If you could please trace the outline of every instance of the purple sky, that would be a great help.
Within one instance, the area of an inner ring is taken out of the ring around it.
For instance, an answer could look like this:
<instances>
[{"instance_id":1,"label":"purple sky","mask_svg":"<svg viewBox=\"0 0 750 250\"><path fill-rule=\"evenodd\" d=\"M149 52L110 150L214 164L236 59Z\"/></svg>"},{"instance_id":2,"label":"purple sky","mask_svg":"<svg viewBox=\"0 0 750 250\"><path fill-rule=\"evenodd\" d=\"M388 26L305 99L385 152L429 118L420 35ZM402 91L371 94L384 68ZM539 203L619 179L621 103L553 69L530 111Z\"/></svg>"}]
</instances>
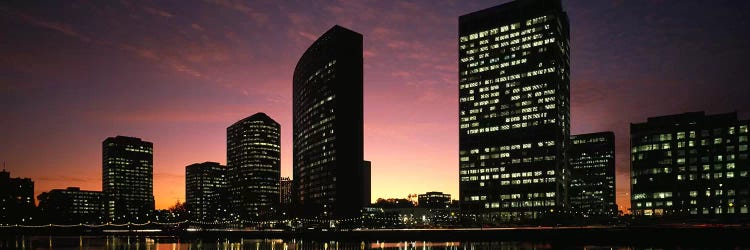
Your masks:
<instances>
[{"instance_id":1,"label":"purple sky","mask_svg":"<svg viewBox=\"0 0 750 250\"><path fill-rule=\"evenodd\" d=\"M184 166L205 161L226 162L225 127L256 112L265 112L282 125L282 176L291 176L291 82L294 65L311 42L336 23L364 34L365 78L365 158L373 162L373 199L433 191L458 194L457 47L457 20L460 15L500 4L506 1L251 1L218 0L196 1L94 1L73 0L52 2L16 1L0 3L0 156L13 175L34 178L37 194L55 188L74 186L101 191L101 141L110 136L129 135L155 142L154 184L157 208L164 208L184 198ZM750 57L750 1L563 1L571 23L572 133L584 133L612 130L617 137L618 203L627 209L629 124L653 116L701 110L711 113L738 111L742 119L750 117L750 86L745 79Z\"/></svg>"}]
</instances>

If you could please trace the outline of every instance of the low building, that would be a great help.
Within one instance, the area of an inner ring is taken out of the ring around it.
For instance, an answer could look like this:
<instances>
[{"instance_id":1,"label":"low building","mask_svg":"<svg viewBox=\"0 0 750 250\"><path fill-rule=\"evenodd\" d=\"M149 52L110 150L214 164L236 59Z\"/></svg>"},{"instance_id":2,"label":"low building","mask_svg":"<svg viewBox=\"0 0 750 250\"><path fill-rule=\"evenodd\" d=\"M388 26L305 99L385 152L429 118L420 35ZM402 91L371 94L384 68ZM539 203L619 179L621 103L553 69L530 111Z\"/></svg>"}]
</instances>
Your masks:
<instances>
[{"instance_id":1,"label":"low building","mask_svg":"<svg viewBox=\"0 0 750 250\"><path fill-rule=\"evenodd\" d=\"M48 192L44 192L38 196L39 202L39 211L42 218L46 223L59 224L99 224L103 222L105 217L104 202L104 197L102 191L90 191L82 190L77 187L69 187L66 189L54 189Z\"/></svg>"},{"instance_id":2,"label":"low building","mask_svg":"<svg viewBox=\"0 0 750 250\"><path fill-rule=\"evenodd\" d=\"M191 220L206 222L211 222L227 218L229 213L228 206L229 205L227 177L227 167L215 162L194 163L186 167L186 207L189 212Z\"/></svg>"},{"instance_id":3,"label":"low building","mask_svg":"<svg viewBox=\"0 0 750 250\"><path fill-rule=\"evenodd\" d=\"M428 193L418 195L418 207L425 208L433 208L444 209L449 207L451 203L451 194L445 194L441 192L426 192Z\"/></svg>"},{"instance_id":4,"label":"low building","mask_svg":"<svg viewBox=\"0 0 750 250\"><path fill-rule=\"evenodd\" d=\"M4 169L0 173L0 224L24 224L29 222L33 219L35 207L34 192L34 182L29 178L22 178L18 177L14 178L10 178L10 173Z\"/></svg>"},{"instance_id":5,"label":"low building","mask_svg":"<svg viewBox=\"0 0 750 250\"><path fill-rule=\"evenodd\" d=\"M736 224L741 219L747 219L749 214L750 198L750 162L748 158L748 143L750 120L738 120L736 113L705 115L703 111L665 116L648 118L647 122L631 124L631 208L634 215L640 217L680 218L680 221L728 221Z\"/></svg>"}]
</instances>

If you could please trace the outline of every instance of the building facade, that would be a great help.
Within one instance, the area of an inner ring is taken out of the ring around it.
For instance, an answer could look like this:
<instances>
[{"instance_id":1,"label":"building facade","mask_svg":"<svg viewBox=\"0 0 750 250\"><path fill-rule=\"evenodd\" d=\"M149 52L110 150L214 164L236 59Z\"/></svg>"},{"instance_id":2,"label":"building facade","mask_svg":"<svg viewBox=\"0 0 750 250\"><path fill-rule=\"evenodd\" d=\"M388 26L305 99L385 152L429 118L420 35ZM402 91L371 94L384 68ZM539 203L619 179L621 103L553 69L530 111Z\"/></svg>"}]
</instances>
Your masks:
<instances>
[{"instance_id":1,"label":"building facade","mask_svg":"<svg viewBox=\"0 0 750 250\"><path fill-rule=\"evenodd\" d=\"M358 216L363 203L362 179L363 145L363 39L361 34L339 26L334 26L313 43L305 52L296 65L293 78L293 177L295 188L295 200L299 205L301 216L308 217L346 218Z\"/></svg>"},{"instance_id":2,"label":"building facade","mask_svg":"<svg viewBox=\"0 0 750 250\"><path fill-rule=\"evenodd\" d=\"M282 206L283 207L287 207L291 205L292 203L292 194L293 190L292 179L288 177L284 177L280 179L280 202Z\"/></svg>"},{"instance_id":3,"label":"building facade","mask_svg":"<svg viewBox=\"0 0 750 250\"><path fill-rule=\"evenodd\" d=\"M133 137L118 136L106 138L103 142L103 182L102 189L106 199L105 212L107 221L120 223L127 222L146 222L153 216L153 211L155 206L153 192L153 143Z\"/></svg>"},{"instance_id":4,"label":"building facade","mask_svg":"<svg viewBox=\"0 0 750 250\"><path fill-rule=\"evenodd\" d=\"M750 163L748 159L748 128L750 121L737 119L737 113L706 115L702 112L694 112L681 114L648 118L647 122L631 124L631 205L632 213L637 216L668 217L699 220L708 219L734 219L740 217L747 218L750 187Z\"/></svg>"},{"instance_id":5,"label":"building facade","mask_svg":"<svg viewBox=\"0 0 750 250\"><path fill-rule=\"evenodd\" d=\"M372 191L371 184L371 168L372 164L371 161L363 161L362 176L362 192L363 190L362 197L362 207L366 207L370 206L371 202L371 195Z\"/></svg>"},{"instance_id":6,"label":"building facade","mask_svg":"<svg viewBox=\"0 0 750 250\"><path fill-rule=\"evenodd\" d=\"M80 223L87 224L99 224L105 221L105 201L103 193L99 191L90 191L82 190L77 187L69 187L66 189L54 189L48 192L44 192L38 196L39 202L38 210L46 223L71 225Z\"/></svg>"},{"instance_id":7,"label":"building facade","mask_svg":"<svg viewBox=\"0 0 750 250\"><path fill-rule=\"evenodd\" d=\"M428 193L418 195L418 207L425 208L441 209L445 209L449 207L451 203L451 194L445 194L441 192L426 192Z\"/></svg>"},{"instance_id":8,"label":"building facade","mask_svg":"<svg viewBox=\"0 0 750 250\"><path fill-rule=\"evenodd\" d=\"M186 206L192 220L207 222L220 221L225 219L229 219L229 203L227 179L227 167L215 162L205 162L201 163L192 164L186 167L185 181L186 185Z\"/></svg>"},{"instance_id":9,"label":"building facade","mask_svg":"<svg viewBox=\"0 0 750 250\"><path fill-rule=\"evenodd\" d=\"M34 192L34 182L29 178L11 177L9 172L4 169L0 172L0 212L0 224L24 224L29 222L35 218L33 212L35 207Z\"/></svg>"},{"instance_id":10,"label":"building facade","mask_svg":"<svg viewBox=\"0 0 750 250\"><path fill-rule=\"evenodd\" d=\"M569 201L572 209L583 214L591 216L616 216L618 213L615 195L616 195L615 176L615 139L613 131L587 134L572 135L569 154L571 175L569 195Z\"/></svg>"},{"instance_id":11,"label":"building facade","mask_svg":"<svg viewBox=\"0 0 750 250\"><path fill-rule=\"evenodd\" d=\"M459 173L460 183L459 188L462 211L481 215L502 221L533 220L549 215L566 207L569 172L567 168L567 154L570 131L569 28L567 15L563 10L560 0L518 0L459 17Z\"/></svg>"},{"instance_id":12,"label":"building facade","mask_svg":"<svg viewBox=\"0 0 750 250\"><path fill-rule=\"evenodd\" d=\"M235 123L227 128L227 155L228 181L231 204L231 210L233 214L238 214L241 219L250 218L256 218L269 215L278 212L279 198L280 162L280 125L264 113L257 113Z\"/></svg>"}]
</instances>

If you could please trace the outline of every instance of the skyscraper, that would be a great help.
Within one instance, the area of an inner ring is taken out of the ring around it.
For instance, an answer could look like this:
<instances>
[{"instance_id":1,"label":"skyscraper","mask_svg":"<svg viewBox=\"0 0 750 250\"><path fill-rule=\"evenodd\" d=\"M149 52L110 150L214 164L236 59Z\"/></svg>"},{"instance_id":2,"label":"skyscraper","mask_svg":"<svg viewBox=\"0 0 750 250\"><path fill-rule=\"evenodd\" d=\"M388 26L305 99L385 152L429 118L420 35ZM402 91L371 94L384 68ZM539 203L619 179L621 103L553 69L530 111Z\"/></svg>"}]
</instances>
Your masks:
<instances>
[{"instance_id":1,"label":"skyscraper","mask_svg":"<svg viewBox=\"0 0 750 250\"><path fill-rule=\"evenodd\" d=\"M461 210L501 220L534 219L557 211L566 205L568 174L566 152L568 146L569 128L569 30L568 19L559 0L518 0L459 17L459 165Z\"/></svg>"},{"instance_id":2,"label":"skyscraper","mask_svg":"<svg viewBox=\"0 0 750 250\"><path fill-rule=\"evenodd\" d=\"M569 199L571 207L578 212L593 216L613 216L617 215L617 208L615 196L615 138L613 132L601 132L599 133L583 134L571 136L570 155L570 163L571 179L570 184Z\"/></svg>"},{"instance_id":3,"label":"skyscraper","mask_svg":"<svg viewBox=\"0 0 750 250\"><path fill-rule=\"evenodd\" d=\"M229 192L231 200L231 209L234 214L239 214L240 218L253 218L271 214L277 211L279 203L280 155L280 125L264 113L257 113L235 123L227 128L227 159Z\"/></svg>"},{"instance_id":4,"label":"skyscraper","mask_svg":"<svg viewBox=\"0 0 750 250\"><path fill-rule=\"evenodd\" d=\"M147 221L153 214L154 207L153 184L153 144L134 137L119 136L106 138L103 142L103 192L107 201L106 208L107 221L120 222L140 222Z\"/></svg>"},{"instance_id":5,"label":"skyscraper","mask_svg":"<svg viewBox=\"0 0 750 250\"><path fill-rule=\"evenodd\" d=\"M341 218L358 216L363 203L362 179L363 149L363 35L339 26L334 26L313 43L305 52L297 63L293 77L293 179L295 183L295 197L304 216L317 216Z\"/></svg>"},{"instance_id":6,"label":"skyscraper","mask_svg":"<svg viewBox=\"0 0 750 250\"><path fill-rule=\"evenodd\" d=\"M750 121L737 119L737 113L705 115L703 111L665 116L648 118L647 122L631 124L631 209L635 216L665 217L709 221L724 218L739 224L738 217L748 219L750 202L750 162L748 158L748 129Z\"/></svg>"},{"instance_id":7,"label":"skyscraper","mask_svg":"<svg viewBox=\"0 0 750 250\"><path fill-rule=\"evenodd\" d=\"M192 164L186 167L185 184L186 182L186 203L191 219L204 222L208 222L225 219L228 214L228 203L229 201L227 189L227 168L215 162L205 162Z\"/></svg>"}]
</instances>

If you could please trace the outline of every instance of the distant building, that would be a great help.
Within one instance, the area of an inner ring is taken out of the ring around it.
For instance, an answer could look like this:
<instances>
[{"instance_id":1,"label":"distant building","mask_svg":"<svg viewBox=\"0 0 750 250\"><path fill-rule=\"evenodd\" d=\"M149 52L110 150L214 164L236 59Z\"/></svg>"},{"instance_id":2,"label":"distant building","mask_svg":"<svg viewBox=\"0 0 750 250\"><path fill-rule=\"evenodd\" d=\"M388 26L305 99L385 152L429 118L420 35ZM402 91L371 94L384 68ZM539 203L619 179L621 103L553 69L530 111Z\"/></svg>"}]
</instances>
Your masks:
<instances>
[{"instance_id":1,"label":"distant building","mask_svg":"<svg viewBox=\"0 0 750 250\"><path fill-rule=\"evenodd\" d=\"M292 203L292 192L293 188L292 183L292 179L288 177L284 177L280 179L280 198L281 206L283 207L287 207L291 205Z\"/></svg>"},{"instance_id":2,"label":"distant building","mask_svg":"<svg viewBox=\"0 0 750 250\"><path fill-rule=\"evenodd\" d=\"M362 178L362 182L361 182L363 186L362 189L363 193L362 194L363 199L362 200L362 207L366 207L370 206L371 202L371 161L363 161Z\"/></svg>"},{"instance_id":3,"label":"distant building","mask_svg":"<svg viewBox=\"0 0 750 250\"><path fill-rule=\"evenodd\" d=\"M568 18L560 0L518 0L468 14L459 17L458 38L459 170L461 210L467 213L478 214L490 220L504 221L531 220L550 217L567 206L567 190L569 177L567 153L570 130L570 56L569 45L570 35Z\"/></svg>"},{"instance_id":4,"label":"distant building","mask_svg":"<svg viewBox=\"0 0 750 250\"><path fill-rule=\"evenodd\" d=\"M293 82L293 177L295 188L295 200L298 204L299 211L303 217L349 218L359 217L364 200L362 188L363 136L363 35L337 25L326 32L307 49L298 62L294 71Z\"/></svg>"},{"instance_id":5,"label":"distant building","mask_svg":"<svg viewBox=\"0 0 750 250\"><path fill-rule=\"evenodd\" d=\"M427 208L437 208L444 209L449 207L451 203L451 194L445 194L441 192L426 192L428 193L418 195L418 207Z\"/></svg>"},{"instance_id":6,"label":"distant building","mask_svg":"<svg viewBox=\"0 0 750 250\"><path fill-rule=\"evenodd\" d=\"M569 195L569 199L571 207L578 212L594 216L616 216L618 213L615 195L615 137L613 132L600 132L602 133L583 134L571 136L571 146L569 156L570 161L571 177Z\"/></svg>"},{"instance_id":7,"label":"distant building","mask_svg":"<svg viewBox=\"0 0 750 250\"><path fill-rule=\"evenodd\" d=\"M725 219L736 222L739 217L747 218L750 195L750 163L748 159L748 128L750 121L737 119L737 113L706 115L702 112L694 112L665 116L648 118L647 122L631 124L630 128L631 162L631 208L634 216L672 217L701 220Z\"/></svg>"},{"instance_id":8,"label":"distant building","mask_svg":"<svg viewBox=\"0 0 750 250\"><path fill-rule=\"evenodd\" d=\"M220 220L227 219L229 203L227 181L227 168L215 162L206 162L193 164L186 167L186 192L186 206L192 220L204 222L210 222Z\"/></svg>"},{"instance_id":9,"label":"distant building","mask_svg":"<svg viewBox=\"0 0 750 250\"><path fill-rule=\"evenodd\" d=\"M69 187L66 189L54 189L48 192L44 192L38 196L39 202L39 211L41 215L47 223L60 224L99 224L105 221L105 202L103 193L99 191L90 191L82 190L77 187Z\"/></svg>"},{"instance_id":10,"label":"distant building","mask_svg":"<svg viewBox=\"0 0 750 250\"><path fill-rule=\"evenodd\" d=\"M153 143L133 137L119 136L108 138L102 142L103 150L103 182L102 189L106 199L105 212L107 221L120 223L127 222L146 222L152 217L155 206L153 192Z\"/></svg>"},{"instance_id":11,"label":"distant building","mask_svg":"<svg viewBox=\"0 0 750 250\"><path fill-rule=\"evenodd\" d=\"M249 218L250 219L274 213L279 206L280 162L280 125L264 113L257 113L235 123L227 128L227 152L228 182L231 201L231 209L234 214L239 214L241 219Z\"/></svg>"},{"instance_id":12,"label":"distant building","mask_svg":"<svg viewBox=\"0 0 750 250\"><path fill-rule=\"evenodd\" d=\"M0 212L0 224L22 224L27 223L33 219L35 207L34 192L34 182L29 178L11 178L10 173L3 169L0 173Z\"/></svg>"}]
</instances>

